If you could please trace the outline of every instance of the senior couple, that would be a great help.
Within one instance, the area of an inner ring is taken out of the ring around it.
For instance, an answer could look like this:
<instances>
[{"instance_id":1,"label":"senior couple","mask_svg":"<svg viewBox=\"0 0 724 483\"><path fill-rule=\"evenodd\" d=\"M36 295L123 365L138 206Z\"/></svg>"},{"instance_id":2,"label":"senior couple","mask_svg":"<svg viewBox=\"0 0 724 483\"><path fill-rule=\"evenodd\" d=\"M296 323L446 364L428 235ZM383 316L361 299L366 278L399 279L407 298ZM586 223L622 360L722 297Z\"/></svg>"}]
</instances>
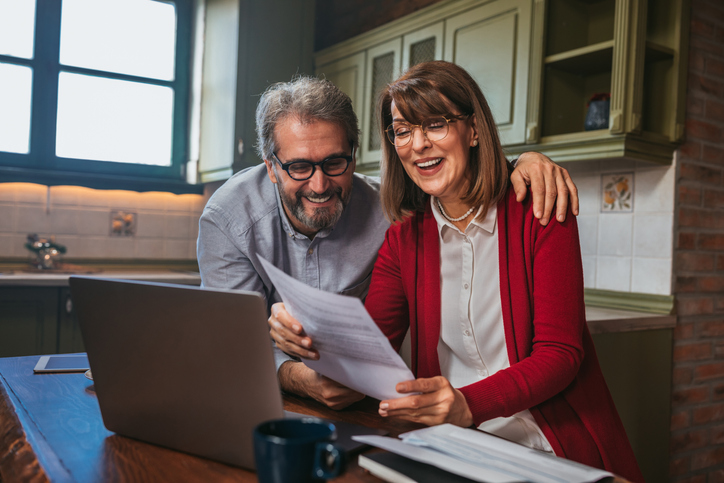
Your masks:
<instances>
[{"instance_id":1,"label":"senior couple","mask_svg":"<svg viewBox=\"0 0 724 483\"><path fill-rule=\"evenodd\" d=\"M315 399L340 410L364 396L308 369L298 358L319 358L301 324L289 315L258 259L264 257L295 278L318 289L360 297L374 320L398 351L408 330L411 336L412 370L417 379L398 383L399 398L379 402L379 415L432 425L444 423L476 427L539 450L612 471L633 481L643 480L600 369L585 319L582 269L576 219L578 199L575 186L566 171L535 152L521 155L515 168L505 159L491 111L478 85L463 68L439 60L416 65L382 92L378 108L383 153L381 181L354 173L359 130L349 97L327 81L304 77L271 86L261 97L256 114L259 153L266 163L235 174L211 197L199 221L198 258L203 284L208 287L252 290L264 294L270 311L269 325L275 348L279 383L282 390Z\"/></svg>"}]
</instances>

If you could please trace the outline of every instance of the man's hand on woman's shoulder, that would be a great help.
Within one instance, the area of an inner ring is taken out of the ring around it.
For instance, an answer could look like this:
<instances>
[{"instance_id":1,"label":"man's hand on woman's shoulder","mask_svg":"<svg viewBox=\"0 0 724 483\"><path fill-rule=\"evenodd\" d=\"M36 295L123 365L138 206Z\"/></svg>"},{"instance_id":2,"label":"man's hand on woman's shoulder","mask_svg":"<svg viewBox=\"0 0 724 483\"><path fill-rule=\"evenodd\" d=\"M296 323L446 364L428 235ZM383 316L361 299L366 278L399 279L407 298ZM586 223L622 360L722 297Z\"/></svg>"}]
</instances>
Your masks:
<instances>
[{"instance_id":1,"label":"man's hand on woman's shoulder","mask_svg":"<svg viewBox=\"0 0 724 483\"><path fill-rule=\"evenodd\" d=\"M551 161L547 156L534 152L527 152L520 155L510 179L517 197L517 201L521 202L526 198L529 184L532 193L534 214L540 221L542 225L547 225L550 219L554 203L556 207L556 219L561 222L565 220L567 209L570 202L573 215L578 215L579 209L579 201L577 189L567 170Z\"/></svg>"}]
</instances>

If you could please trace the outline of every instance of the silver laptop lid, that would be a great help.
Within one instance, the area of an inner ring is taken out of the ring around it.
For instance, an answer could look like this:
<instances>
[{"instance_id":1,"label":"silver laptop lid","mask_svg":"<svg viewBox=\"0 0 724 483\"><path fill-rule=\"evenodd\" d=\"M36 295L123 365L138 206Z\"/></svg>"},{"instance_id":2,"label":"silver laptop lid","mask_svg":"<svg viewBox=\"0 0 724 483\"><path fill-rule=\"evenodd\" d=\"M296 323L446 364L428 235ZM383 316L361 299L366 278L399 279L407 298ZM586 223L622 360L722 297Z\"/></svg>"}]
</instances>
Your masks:
<instances>
[{"instance_id":1,"label":"silver laptop lid","mask_svg":"<svg viewBox=\"0 0 724 483\"><path fill-rule=\"evenodd\" d=\"M265 302L258 293L215 290L189 286L72 276L70 280L71 292L93 375L95 388L105 426L110 430L122 435L246 468L254 468L252 430L261 421L283 417L283 405L277 380L272 348L266 322Z\"/></svg>"}]
</instances>

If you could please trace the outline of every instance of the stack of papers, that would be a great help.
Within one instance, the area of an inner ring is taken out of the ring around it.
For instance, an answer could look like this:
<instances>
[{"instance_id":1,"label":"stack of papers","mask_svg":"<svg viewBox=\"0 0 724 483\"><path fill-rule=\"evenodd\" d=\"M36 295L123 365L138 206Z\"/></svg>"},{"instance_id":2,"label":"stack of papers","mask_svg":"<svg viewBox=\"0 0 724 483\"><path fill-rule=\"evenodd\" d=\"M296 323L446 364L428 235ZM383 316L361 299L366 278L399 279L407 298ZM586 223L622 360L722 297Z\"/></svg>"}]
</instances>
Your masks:
<instances>
[{"instance_id":1,"label":"stack of papers","mask_svg":"<svg viewBox=\"0 0 724 483\"><path fill-rule=\"evenodd\" d=\"M594 468L538 451L478 430L461 428L450 424L445 424L401 434L400 439L378 436L353 436L356 441L384 449L418 462L430 464L454 474L468 478L475 481L493 483L508 483L525 481L540 483L574 483L594 482L614 475L609 472Z\"/></svg>"}]
</instances>

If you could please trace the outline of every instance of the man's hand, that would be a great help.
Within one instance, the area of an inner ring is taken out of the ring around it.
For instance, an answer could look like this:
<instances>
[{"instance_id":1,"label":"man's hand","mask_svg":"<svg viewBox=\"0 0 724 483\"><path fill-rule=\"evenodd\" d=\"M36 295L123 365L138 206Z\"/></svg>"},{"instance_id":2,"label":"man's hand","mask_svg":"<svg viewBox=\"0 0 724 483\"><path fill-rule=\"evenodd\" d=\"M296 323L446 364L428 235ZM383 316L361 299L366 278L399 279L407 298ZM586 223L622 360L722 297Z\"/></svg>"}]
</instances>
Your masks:
<instances>
[{"instance_id":1,"label":"man's hand","mask_svg":"<svg viewBox=\"0 0 724 483\"><path fill-rule=\"evenodd\" d=\"M284 391L306 397L310 397L335 410L340 410L364 398L364 394L359 393L328 378L307 367L303 363L290 361L281 365L278 372L278 376L281 387Z\"/></svg>"},{"instance_id":2,"label":"man's hand","mask_svg":"<svg viewBox=\"0 0 724 483\"><path fill-rule=\"evenodd\" d=\"M268 320L270 330L270 334L279 349L292 356L314 360L319 360L319 353L312 348L312 339L306 335L301 324L287 312L283 303L274 303L271 308L271 315Z\"/></svg>"},{"instance_id":3,"label":"man's hand","mask_svg":"<svg viewBox=\"0 0 724 483\"><path fill-rule=\"evenodd\" d=\"M446 423L467 427L473 424L473 417L463 394L452 386L444 376L437 376L432 378L422 378L397 384L396 389L398 393L421 393L399 398L382 401L379 407L379 414L384 417L394 417L431 426Z\"/></svg>"},{"instance_id":4,"label":"man's hand","mask_svg":"<svg viewBox=\"0 0 724 483\"><path fill-rule=\"evenodd\" d=\"M530 185L533 198L533 210L535 217L539 219L542 225L547 225L550 218L554 202L556 202L556 219L561 222L565 220L569 198L573 214L578 216L579 208L579 200L577 190L567 170L554 163L547 156L533 152L527 152L520 155L515 169L511 175L511 180L518 202L522 202L527 194L527 185Z\"/></svg>"}]
</instances>

